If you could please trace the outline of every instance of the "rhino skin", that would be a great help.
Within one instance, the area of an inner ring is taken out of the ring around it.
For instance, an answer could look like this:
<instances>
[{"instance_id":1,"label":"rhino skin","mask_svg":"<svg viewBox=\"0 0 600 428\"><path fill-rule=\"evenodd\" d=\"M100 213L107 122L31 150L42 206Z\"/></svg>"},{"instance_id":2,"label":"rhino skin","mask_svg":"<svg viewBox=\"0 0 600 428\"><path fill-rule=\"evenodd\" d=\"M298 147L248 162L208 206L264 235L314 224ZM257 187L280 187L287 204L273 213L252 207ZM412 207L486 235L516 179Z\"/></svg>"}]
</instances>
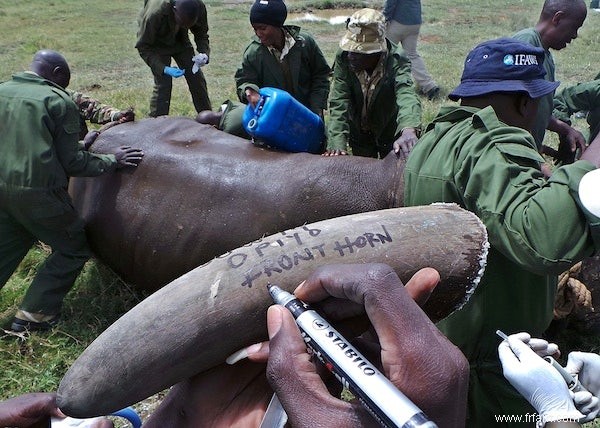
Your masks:
<instances>
[{"instance_id":1,"label":"rhino skin","mask_svg":"<svg viewBox=\"0 0 600 428\"><path fill-rule=\"evenodd\" d=\"M121 124L102 132L92 146L92 150L101 153L113 153L121 146L139 147L146 153L139 166L92 178L72 178L69 189L75 206L86 222L88 239L96 257L110 267L123 279L140 289L154 291L194 268L218 256L264 236L312 222L356 213L402 206L404 161L392 153L382 160L349 156L326 157L305 153L289 153L259 148L248 141L222 132L188 118L165 116Z\"/></svg>"}]
</instances>

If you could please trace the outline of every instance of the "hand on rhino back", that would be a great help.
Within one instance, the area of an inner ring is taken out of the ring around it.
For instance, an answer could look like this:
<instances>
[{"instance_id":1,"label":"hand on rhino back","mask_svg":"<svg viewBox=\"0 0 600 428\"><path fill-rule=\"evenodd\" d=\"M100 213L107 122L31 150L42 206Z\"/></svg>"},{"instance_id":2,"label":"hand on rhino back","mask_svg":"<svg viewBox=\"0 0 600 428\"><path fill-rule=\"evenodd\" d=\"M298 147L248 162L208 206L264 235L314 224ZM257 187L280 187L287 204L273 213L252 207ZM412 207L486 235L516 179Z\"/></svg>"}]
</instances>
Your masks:
<instances>
[{"instance_id":1,"label":"hand on rhino back","mask_svg":"<svg viewBox=\"0 0 600 428\"><path fill-rule=\"evenodd\" d=\"M130 146L121 146L114 150L108 151L105 153L113 153L117 162L117 168L123 168L129 166L136 167L141 161L144 154L142 150L137 148L133 148ZM85 150L89 150L103 131L111 128L117 124L126 122L129 120L122 120L124 121L111 122L103 127L99 130L92 130L86 133L85 137L83 139L83 145Z\"/></svg>"},{"instance_id":2,"label":"hand on rhino back","mask_svg":"<svg viewBox=\"0 0 600 428\"><path fill-rule=\"evenodd\" d=\"M123 168L128 166L137 167L141 161L144 155L143 151L140 149L132 148L128 146L121 146L117 152L115 153L115 157L117 161L117 168Z\"/></svg>"}]
</instances>

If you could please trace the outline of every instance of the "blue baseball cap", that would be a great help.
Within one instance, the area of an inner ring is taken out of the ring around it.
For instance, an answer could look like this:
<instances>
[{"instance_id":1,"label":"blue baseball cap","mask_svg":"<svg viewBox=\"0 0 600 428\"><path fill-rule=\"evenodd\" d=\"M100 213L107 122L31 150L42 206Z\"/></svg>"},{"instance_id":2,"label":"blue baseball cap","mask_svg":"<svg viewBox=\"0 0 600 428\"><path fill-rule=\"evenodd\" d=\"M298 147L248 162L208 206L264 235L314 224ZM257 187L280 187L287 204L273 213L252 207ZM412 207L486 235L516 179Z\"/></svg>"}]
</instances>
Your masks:
<instances>
[{"instance_id":1,"label":"blue baseball cap","mask_svg":"<svg viewBox=\"0 0 600 428\"><path fill-rule=\"evenodd\" d=\"M475 47L466 57L461 82L447 97L455 101L461 98L474 97L496 92L526 92L532 98L537 98L551 93L559 86L560 82L550 82L544 78L546 73L543 66L544 56L544 50L524 42L510 38L502 38L484 42Z\"/></svg>"}]
</instances>

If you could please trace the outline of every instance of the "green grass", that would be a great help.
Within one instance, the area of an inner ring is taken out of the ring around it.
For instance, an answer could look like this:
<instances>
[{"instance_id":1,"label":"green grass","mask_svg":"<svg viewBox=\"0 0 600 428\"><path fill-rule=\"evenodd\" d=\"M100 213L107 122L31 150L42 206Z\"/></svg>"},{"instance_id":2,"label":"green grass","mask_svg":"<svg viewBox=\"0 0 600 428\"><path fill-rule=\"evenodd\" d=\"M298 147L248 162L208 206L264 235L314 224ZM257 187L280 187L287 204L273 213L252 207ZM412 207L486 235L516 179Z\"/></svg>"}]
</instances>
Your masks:
<instances>
[{"instance_id":1,"label":"green grass","mask_svg":"<svg viewBox=\"0 0 600 428\"><path fill-rule=\"evenodd\" d=\"M40 48L56 49L66 56L72 68L71 88L83 91L109 104L122 107L134 106L139 118L147 116L152 84L151 73L135 50L136 20L142 0L114 0L110 2L85 2L73 0L31 0L27 2L0 0L0 82L9 79L12 73L27 69L32 56ZM2 361L0 399L31 391L55 389L68 366L87 345L111 323L144 297L141 293L131 290L104 266L94 261L88 263L65 303L63 323L52 333L20 338L4 334L0 342L0 357ZM419 49L430 71L447 94L459 81L465 54L477 43L487 39L509 35L536 22L542 0L427 0L423 5L424 20ZM212 102L215 109L224 99L235 98L234 73L252 33L248 20L249 0L207 0L212 51L210 64L204 68ZM554 53L557 66L557 78L567 85L590 79L597 75L600 56L600 14L590 12L578 38L567 49ZM0 321L7 322L15 311L37 267L47 255L44 249L35 246L0 294ZM290 12L334 15L351 13L351 9L366 6L381 7L382 1L287 0ZM301 22L301 26L315 36L330 64L345 27L324 22ZM194 117L195 113L184 79L175 80L170 114ZM424 122L429 122L444 102L423 100ZM584 342L575 336L564 342L568 348L586 347L593 348L597 342ZM333 11L324 10L334 6L340 10ZM298 16L291 13L289 20Z\"/></svg>"}]
</instances>

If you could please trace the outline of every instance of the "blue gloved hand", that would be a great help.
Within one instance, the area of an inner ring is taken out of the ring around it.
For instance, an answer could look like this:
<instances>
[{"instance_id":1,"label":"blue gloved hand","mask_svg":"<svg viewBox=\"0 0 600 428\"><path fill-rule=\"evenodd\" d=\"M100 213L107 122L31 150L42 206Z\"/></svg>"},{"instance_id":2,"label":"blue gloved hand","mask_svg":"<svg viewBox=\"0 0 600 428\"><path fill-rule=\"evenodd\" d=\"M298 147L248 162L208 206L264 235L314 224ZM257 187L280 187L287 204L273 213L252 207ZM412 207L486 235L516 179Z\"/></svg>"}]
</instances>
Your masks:
<instances>
[{"instance_id":1,"label":"blue gloved hand","mask_svg":"<svg viewBox=\"0 0 600 428\"><path fill-rule=\"evenodd\" d=\"M183 76L185 72L186 71L181 69L177 67L175 67L165 66L163 72L166 75L168 75L174 78L177 78Z\"/></svg>"}]
</instances>

